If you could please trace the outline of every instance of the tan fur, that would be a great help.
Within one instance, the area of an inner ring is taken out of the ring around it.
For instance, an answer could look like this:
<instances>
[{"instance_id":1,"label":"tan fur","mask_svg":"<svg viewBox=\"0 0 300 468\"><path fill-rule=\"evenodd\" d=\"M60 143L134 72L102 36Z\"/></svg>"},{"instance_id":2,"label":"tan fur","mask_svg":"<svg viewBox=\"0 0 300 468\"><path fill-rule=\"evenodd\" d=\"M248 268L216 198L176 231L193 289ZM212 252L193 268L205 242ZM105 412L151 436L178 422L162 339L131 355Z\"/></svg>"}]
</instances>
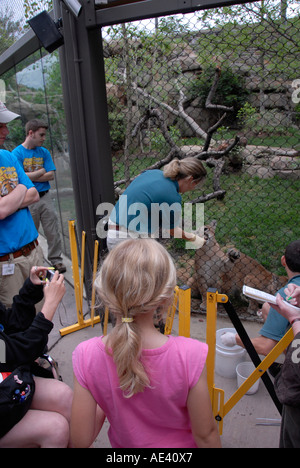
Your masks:
<instances>
[{"instance_id":1,"label":"tan fur","mask_svg":"<svg viewBox=\"0 0 300 468\"><path fill-rule=\"evenodd\" d=\"M254 259L234 249L229 249L226 255L222 250L215 238L216 221L212 221L207 227L206 225L204 234L207 239L205 245L200 249L198 249L195 255L195 272L193 280L189 283L193 290L198 289L202 297L202 301L201 308L206 308L206 292L209 287L215 288L221 293L228 295L241 295L243 284L263 290L271 294L275 294L287 281L286 277L280 277L270 272ZM257 302L250 300L247 312L255 314L258 308Z\"/></svg>"}]
</instances>

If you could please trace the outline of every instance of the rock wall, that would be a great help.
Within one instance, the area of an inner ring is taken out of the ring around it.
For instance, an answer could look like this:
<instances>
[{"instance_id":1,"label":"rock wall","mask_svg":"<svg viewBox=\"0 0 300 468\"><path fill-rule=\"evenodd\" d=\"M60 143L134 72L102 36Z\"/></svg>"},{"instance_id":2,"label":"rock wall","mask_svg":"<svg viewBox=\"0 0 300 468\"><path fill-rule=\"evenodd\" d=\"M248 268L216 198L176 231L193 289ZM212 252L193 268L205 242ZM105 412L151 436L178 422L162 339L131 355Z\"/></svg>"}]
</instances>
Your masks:
<instances>
[{"instance_id":1,"label":"rock wall","mask_svg":"<svg viewBox=\"0 0 300 468\"><path fill-rule=\"evenodd\" d=\"M240 155L243 162L242 171L252 176L256 176L260 178L270 178L276 175L282 178L295 180L300 178L300 162L299 151L288 148L284 148L248 145L241 149Z\"/></svg>"},{"instance_id":2,"label":"rock wall","mask_svg":"<svg viewBox=\"0 0 300 468\"><path fill-rule=\"evenodd\" d=\"M241 165L241 171L250 175L251 176L256 176L260 178L271 178L276 175L285 179L296 180L300 180L300 152L290 148L273 147L263 146L247 145L239 149L238 158ZM182 146L181 149L187 156L194 156L202 151L202 147L194 145L195 146Z\"/></svg>"}]
</instances>

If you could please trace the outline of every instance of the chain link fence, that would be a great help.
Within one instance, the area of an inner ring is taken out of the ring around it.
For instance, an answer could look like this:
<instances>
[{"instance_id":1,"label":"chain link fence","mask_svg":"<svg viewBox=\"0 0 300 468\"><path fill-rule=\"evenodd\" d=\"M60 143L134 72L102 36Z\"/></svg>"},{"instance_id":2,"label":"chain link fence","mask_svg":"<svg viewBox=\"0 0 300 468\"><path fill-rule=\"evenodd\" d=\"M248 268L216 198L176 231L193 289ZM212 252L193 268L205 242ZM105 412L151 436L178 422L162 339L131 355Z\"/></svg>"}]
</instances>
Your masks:
<instances>
[{"instance_id":1,"label":"chain link fence","mask_svg":"<svg viewBox=\"0 0 300 468\"><path fill-rule=\"evenodd\" d=\"M204 162L208 174L205 186L183 195L183 202L204 203L206 245L196 252L185 248L185 242L177 239L162 240L173 256L177 265L178 283L191 285L193 296L192 307L195 312L205 311L206 289L213 287L230 296L242 317L257 319L258 303L247 303L241 293L243 283L274 294L286 281L286 272L280 261L288 243L300 238L299 225L299 180L300 176L298 80L299 68L299 5L276 2L265 2L245 5L110 27L105 30L104 43L108 100L115 180L116 196L120 194L132 179L143 171L173 158L196 157Z\"/></svg>"},{"instance_id":2,"label":"chain link fence","mask_svg":"<svg viewBox=\"0 0 300 468\"><path fill-rule=\"evenodd\" d=\"M155 165L162 169L166 160L191 156L201 159L207 170L205 185L183 195L183 203L203 204L206 245L197 251L186 249L185 242L179 239L161 239L176 261L179 284L188 284L192 289L192 309L196 314L205 311L206 290L212 286L231 297L241 317L256 320L257 304L249 304L241 294L243 283L273 294L286 282L286 272L280 261L288 243L300 239L299 216L300 161L299 154L300 85L299 66L299 2L267 1L149 20L103 28L107 92L116 200L135 176ZM10 105L28 117L31 108L38 117L46 117L50 123L50 139L47 143L52 149L57 170L56 191L63 236L67 239L67 220L75 214L57 53L43 57L40 52L4 76ZM8 144L12 147L22 141L22 125L15 123ZM9 1L15 12L19 11L24 25L24 0ZM20 33L20 25L17 32L9 36L12 42ZM39 75L36 83L32 80L35 73ZM19 16L13 16L12 23L18 21ZM1 42L2 51L9 45Z\"/></svg>"},{"instance_id":3,"label":"chain link fence","mask_svg":"<svg viewBox=\"0 0 300 468\"><path fill-rule=\"evenodd\" d=\"M0 54L1 54L18 39L24 34L29 27L27 21L40 12L45 10L50 11L52 7L52 0L0 0L0 29L1 33L0 48Z\"/></svg>"}]
</instances>

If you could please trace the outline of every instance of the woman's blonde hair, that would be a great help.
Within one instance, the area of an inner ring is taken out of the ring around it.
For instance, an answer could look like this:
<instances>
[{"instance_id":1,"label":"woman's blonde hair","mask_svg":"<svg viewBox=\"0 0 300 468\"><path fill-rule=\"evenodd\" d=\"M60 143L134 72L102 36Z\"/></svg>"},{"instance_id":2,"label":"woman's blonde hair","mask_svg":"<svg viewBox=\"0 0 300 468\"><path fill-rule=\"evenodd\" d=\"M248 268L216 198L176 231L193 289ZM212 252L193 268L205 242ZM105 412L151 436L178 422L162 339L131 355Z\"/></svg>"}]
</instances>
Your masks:
<instances>
[{"instance_id":1,"label":"woman's blonde hair","mask_svg":"<svg viewBox=\"0 0 300 468\"><path fill-rule=\"evenodd\" d=\"M130 397L150 386L150 379L140 359L141 349L141 338L138 323L135 319L138 315L154 312L159 308L167 309L173 296L176 280L176 270L170 255L155 239L131 239L121 243L112 250L106 258L97 276L95 285L97 294L105 307L119 319L116 325L108 335L106 346L107 353L111 349L114 361L116 365L121 389L126 397Z\"/></svg>"},{"instance_id":2,"label":"woman's blonde hair","mask_svg":"<svg viewBox=\"0 0 300 468\"><path fill-rule=\"evenodd\" d=\"M199 180L206 176L207 173L201 161L196 158L192 157L188 157L179 161L177 158L174 159L164 167L164 176L173 180L179 180L188 176L192 176L195 180L199 179Z\"/></svg>"}]
</instances>

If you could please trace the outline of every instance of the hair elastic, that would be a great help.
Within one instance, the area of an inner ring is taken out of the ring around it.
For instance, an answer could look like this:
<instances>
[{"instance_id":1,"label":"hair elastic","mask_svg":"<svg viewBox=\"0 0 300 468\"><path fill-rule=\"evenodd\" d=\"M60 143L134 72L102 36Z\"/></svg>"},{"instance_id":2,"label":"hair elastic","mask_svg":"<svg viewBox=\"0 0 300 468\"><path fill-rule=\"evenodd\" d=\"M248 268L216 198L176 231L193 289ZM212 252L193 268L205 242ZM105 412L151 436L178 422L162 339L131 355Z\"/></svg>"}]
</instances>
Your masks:
<instances>
[{"instance_id":1,"label":"hair elastic","mask_svg":"<svg viewBox=\"0 0 300 468\"><path fill-rule=\"evenodd\" d=\"M127 317L122 317L122 323L129 323L133 322L133 318Z\"/></svg>"}]
</instances>

